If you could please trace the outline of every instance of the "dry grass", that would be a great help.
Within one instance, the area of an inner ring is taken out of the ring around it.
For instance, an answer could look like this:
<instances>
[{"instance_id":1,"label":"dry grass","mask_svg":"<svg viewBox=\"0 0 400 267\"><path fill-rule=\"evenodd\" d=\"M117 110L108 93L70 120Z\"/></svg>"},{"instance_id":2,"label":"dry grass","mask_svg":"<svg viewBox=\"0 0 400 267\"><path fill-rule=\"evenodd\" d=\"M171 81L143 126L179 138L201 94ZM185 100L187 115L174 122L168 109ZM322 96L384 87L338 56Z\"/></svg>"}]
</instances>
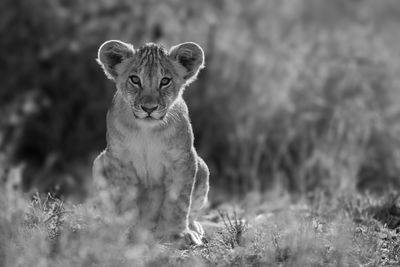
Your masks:
<instances>
[{"instance_id":1,"label":"dry grass","mask_svg":"<svg viewBox=\"0 0 400 267\"><path fill-rule=\"evenodd\" d=\"M399 256L400 248L399 242L400 234L393 222L400 219L396 215L394 194L382 199L358 195L344 195L336 199L328 199L324 197L316 197L312 202L302 201L294 205L282 198L282 204L274 205L280 201L259 203L252 209L247 207L247 203L242 203L237 207L246 207L246 211L236 207L235 212L208 210L203 220L207 230L207 242L202 246L179 250L168 244L159 244L146 236L136 239L129 236L129 222L121 218L112 218L106 214L100 215L88 205L69 205L49 195L42 197L36 195L30 203L2 210L0 214L0 258L2 266L397 266L400 262ZM2 198L2 207L17 202Z\"/></svg>"}]
</instances>

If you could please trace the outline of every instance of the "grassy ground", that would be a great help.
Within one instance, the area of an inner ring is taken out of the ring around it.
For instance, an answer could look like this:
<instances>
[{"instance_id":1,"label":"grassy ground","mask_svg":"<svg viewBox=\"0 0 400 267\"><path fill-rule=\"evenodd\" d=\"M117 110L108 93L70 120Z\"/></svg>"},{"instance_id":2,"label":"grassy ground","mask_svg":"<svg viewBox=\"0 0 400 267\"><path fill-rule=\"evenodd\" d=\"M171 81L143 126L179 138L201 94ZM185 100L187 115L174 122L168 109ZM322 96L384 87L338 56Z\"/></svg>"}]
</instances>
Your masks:
<instances>
[{"instance_id":1,"label":"grassy ground","mask_svg":"<svg viewBox=\"0 0 400 267\"><path fill-rule=\"evenodd\" d=\"M321 195L312 196L312 200L302 201L292 204L284 197L266 199L256 194L237 204L225 204L216 209L208 209L202 220L207 230L207 241L204 246L194 247L184 250L178 250L167 244L159 244L145 236L133 236L129 234L129 220L105 215L101 216L88 205L69 205L50 196L43 197L35 196L31 203L27 203L15 194L11 195L2 194L0 221L0 266L7 266L193 266L400 266L400 231L395 229L400 223L400 215L396 205L396 195L392 194L382 199L364 195L343 194L339 197L328 198Z\"/></svg>"}]
</instances>

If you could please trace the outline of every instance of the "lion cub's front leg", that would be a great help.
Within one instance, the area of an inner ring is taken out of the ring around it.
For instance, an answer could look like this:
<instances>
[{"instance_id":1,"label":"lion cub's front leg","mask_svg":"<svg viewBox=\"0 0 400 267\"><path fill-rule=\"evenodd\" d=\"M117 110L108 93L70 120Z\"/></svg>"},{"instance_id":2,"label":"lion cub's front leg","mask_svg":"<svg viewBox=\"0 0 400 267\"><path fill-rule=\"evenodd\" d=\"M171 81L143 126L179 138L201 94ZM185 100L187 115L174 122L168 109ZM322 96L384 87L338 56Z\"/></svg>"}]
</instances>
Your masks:
<instances>
[{"instance_id":1,"label":"lion cub's front leg","mask_svg":"<svg viewBox=\"0 0 400 267\"><path fill-rule=\"evenodd\" d=\"M189 228L189 216L191 204L191 200L197 167L195 156L191 154L190 156L185 159L180 161L173 167L166 180L165 183L167 193L163 205L162 212L162 216L165 220L166 223L164 232L168 232L170 238L175 239L180 239L189 243L197 245L202 244L201 237L197 232Z\"/></svg>"},{"instance_id":2,"label":"lion cub's front leg","mask_svg":"<svg viewBox=\"0 0 400 267\"><path fill-rule=\"evenodd\" d=\"M131 218L136 218L139 211L136 201L138 196L138 188L133 179L126 173L124 171L117 159L108 156L106 151L104 151L94 160L93 167L93 174L95 189L95 200L96 206L110 214L127 214Z\"/></svg>"},{"instance_id":3,"label":"lion cub's front leg","mask_svg":"<svg viewBox=\"0 0 400 267\"><path fill-rule=\"evenodd\" d=\"M195 231L203 238L204 233L204 229L200 223L196 221L199 215L201 210L205 205L207 201L209 188L209 171L208 167L204 161L201 157L197 156L197 164L198 168L196 174L195 185L192 193L191 210L190 208L189 227Z\"/></svg>"}]
</instances>

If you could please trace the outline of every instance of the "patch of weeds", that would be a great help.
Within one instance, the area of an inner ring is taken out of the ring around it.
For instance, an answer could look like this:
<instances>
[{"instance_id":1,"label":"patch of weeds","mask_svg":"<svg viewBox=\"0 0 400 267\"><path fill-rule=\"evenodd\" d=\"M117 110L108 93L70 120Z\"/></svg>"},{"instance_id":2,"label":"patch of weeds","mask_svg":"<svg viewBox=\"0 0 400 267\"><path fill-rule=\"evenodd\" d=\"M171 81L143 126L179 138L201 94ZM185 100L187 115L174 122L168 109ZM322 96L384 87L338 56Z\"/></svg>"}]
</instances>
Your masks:
<instances>
[{"instance_id":1,"label":"patch of weeds","mask_svg":"<svg viewBox=\"0 0 400 267\"><path fill-rule=\"evenodd\" d=\"M227 235L223 235L224 243L229 245L232 249L238 246L243 246L244 244L244 240L243 235L247 229L249 227L244 219L239 219L236 211L233 214L233 218L231 218L227 212L218 211L219 215L221 218L224 224L225 229L227 233Z\"/></svg>"},{"instance_id":2,"label":"patch of weeds","mask_svg":"<svg viewBox=\"0 0 400 267\"><path fill-rule=\"evenodd\" d=\"M374 213L373 215L374 219L375 219L381 222L385 225L390 229L395 229L399 227L400 225L400 194L390 194L377 206L375 207L373 206L369 209Z\"/></svg>"},{"instance_id":3,"label":"patch of weeds","mask_svg":"<svg viewBox=\"0 0 400 267\"><path fill-rule=\"evenodd\" d=\"M46 232L49 239L53 239L59 234L61 225L64 221L66 213L69 213L73 211L67 211L64 206L64 202L57 198L53 197L50 193L43 199L38 193L34 195L29 207L29 209L26 215L25 225L29 228L36 228L42 232Z\"/></svg>"},{"instance_id":4,"label":"patch of weeds","mask_svg":"<svg viewBox=\"0 0 400 267\"><path fill-rule=\"evenodd\" d=\"M368 194L349 196L342 199L341 207L346 213L355 223L366 224L372 224L371 220L375 220L381 223L385 227L392 229L397 229L400 225L400 194L393 192L382 197L374 197Z\"/></svg>"},{"instance_id":5,"label":"patch of weeds","mask_svg":"<svg viewBox=\"0 0 400 267\"><path fill-rule=\"evenodd\" d=\"M356 224L354 231L353 243L355 248L359 253L358 257L365 266L400 266L400 247L399 243L400 239L400 217L398 211L400 210L399 199L399 193L393 192L381 197L375 197L368 194L350 196L343 199L342 208L345 212Z\"/></svg>"},{"instance_id":6,"label":"patch of weeds","mask_svg":"<svg viewBox=\"0 0 400 267\"><path fill-rule=\"evenodd\" d=\"M31 202L25 219L24 224L28 229L36 229L45 236L49 242L50 248L50 255L52 256L56 254L59 250L59 238L64 223L66 219L66 214L72 213L72 211L66 209L62 200L53 196L49 192L44 198L37 193L33 196L33 198Z\"/></svg>"}]
</instances>

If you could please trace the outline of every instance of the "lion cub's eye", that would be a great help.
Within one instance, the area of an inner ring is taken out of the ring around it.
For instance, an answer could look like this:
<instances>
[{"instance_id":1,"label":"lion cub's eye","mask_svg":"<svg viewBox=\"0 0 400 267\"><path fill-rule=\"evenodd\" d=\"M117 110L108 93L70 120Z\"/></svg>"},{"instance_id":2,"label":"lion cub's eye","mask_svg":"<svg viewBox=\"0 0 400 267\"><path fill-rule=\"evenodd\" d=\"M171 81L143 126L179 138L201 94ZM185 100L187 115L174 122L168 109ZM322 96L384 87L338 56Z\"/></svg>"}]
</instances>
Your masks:
<instances>
[{"instance_id":1,"label":"lion cub's eye","mask_svg":"<svg viewBox=\"0 0 400 267\"><path fill-rule=\"evenodd\" d=\"M141 85L140 78L138 76L134 75L133 75L129 77L129 81L135 86L139 86Z\"/></svg>"},{"instance_id":2,"label":"lion cub's eye","mask_svg":"<svg viewBox=\"0 0 400 267\"><path fill-rule=\"evenodd\" d=\"M163 79L162 77L160 84L160 88L163 87L164 87L168 86L171 82L171 78L165 77Z\"/></svg>"}]
</instances>

